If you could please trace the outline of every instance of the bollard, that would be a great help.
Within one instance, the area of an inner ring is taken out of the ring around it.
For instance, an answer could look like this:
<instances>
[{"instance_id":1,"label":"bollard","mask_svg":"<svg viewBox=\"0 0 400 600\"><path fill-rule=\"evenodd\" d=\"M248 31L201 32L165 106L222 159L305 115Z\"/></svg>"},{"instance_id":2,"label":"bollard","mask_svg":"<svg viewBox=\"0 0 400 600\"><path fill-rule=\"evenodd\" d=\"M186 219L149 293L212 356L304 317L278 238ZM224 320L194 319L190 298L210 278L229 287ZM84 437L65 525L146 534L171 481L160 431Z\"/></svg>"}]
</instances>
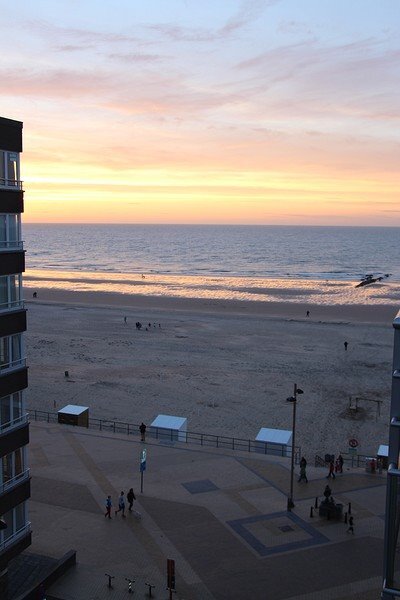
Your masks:
<instances>
[{"instance_id":1,"label":"bollard","mask_svg":"<svg viewBox=\"0 0 400 600\"><path fill-rule=\"evenodd\" d=\"M348 514L349 513L345 512L344 517L344 523L347 524L348 522Z\"/></svg>"},{"instance_id":2,"label":"bollard","mask_svg":"<svg viewBox=\"0 0 400 600\"><path fill-rule=\"evenodd\" d=\"M108 577L108 587L110 588L114 587L112 585L112 579L114 579L114 576L110 576L112 575L106 573L105 576Z\"/></svg>"},{"instance_id":3,"label":"bollard","mask_svg":"<svg viewBox=\"0 0 400 600\"><path fill-rule=\"evenodd\" d=\"M313 508L311 505L310 510L310 518L313 518Z\"/></svg>"},{"instance_id":4,"label":"bollard","mask_svg":"<svg viewBox=\"0 0 400 600\"><path fill-rule=\"evenodd\" d=\"M147 582L145 582L145 585L148 586L149 590L148 591L148 596L151 597L152 597L152 588L155 588L155 585L151 584Z\"/></svg>"},{"instance_id":5,"label":"bollard","mask_svg":"<svg viewBox=\"0 0 400 600\"><path fill-rule=\"evenodd\" d=\"M128 593L131 594L133 593L133 585L135 582L135 580L132 580L128 578L125 578L125 579L128 583Z\"/></svg>"},{"instance_id":6,"label":"bollard","mask_svg":"<svg viewBox=\"0 0 400 600\"><path fill-rule=\"evenodd\" d=\"M351 502L349 502L348 505L348 512L350 516L351 514Z\"/></svg>"},{"instance_id":7,"label":"bollard","mask_svg":"<svg viewBox=\"0 0 400 600\"><path fill-rule=\"evenodd\" d=\"M315 500L315 504L314 506L316 510L318 507L318 497L316 497Z\"/></svg>"}]
</instances>

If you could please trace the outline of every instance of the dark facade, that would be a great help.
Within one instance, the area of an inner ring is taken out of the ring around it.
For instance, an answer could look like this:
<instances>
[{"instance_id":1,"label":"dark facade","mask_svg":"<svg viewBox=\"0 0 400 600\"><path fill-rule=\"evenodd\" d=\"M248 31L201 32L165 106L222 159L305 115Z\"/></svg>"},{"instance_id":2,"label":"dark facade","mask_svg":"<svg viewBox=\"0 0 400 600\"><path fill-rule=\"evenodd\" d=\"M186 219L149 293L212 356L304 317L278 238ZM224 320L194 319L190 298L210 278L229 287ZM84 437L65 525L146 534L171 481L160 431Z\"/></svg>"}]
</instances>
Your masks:
<instances>
[{"instance_id":1,"label":"dark facade","mask_svg":"<svg viewBox=\"0 0 400 600\"><path fill-rule=\"evenodd\" d=\"M30 477L26 457L26 448L29 441L29 424L25 409L24 390L28 385L26 361L24 350L24 333L26 329L26 312L22 296L22 274L25 269L25 260L21 232L21 215L24 210L22 184L20 178L20 154L22 150L22 123L0 117L0 462L0 598L7 598L8 562L31 544L31 535L27 509L27 501L30 496Z\"/></svg>"}]
</instances>

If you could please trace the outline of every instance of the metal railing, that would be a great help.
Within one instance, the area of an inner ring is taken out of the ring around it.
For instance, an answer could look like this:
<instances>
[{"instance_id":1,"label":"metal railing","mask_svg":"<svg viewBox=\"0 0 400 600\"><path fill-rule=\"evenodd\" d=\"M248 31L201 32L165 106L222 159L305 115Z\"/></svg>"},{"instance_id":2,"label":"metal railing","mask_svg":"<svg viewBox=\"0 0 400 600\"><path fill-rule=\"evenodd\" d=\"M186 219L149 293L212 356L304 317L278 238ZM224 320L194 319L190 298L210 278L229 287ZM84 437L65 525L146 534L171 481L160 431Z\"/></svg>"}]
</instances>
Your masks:
<instances>
[{"instance_id":1,"label":"metal railing","mask_svg":"<svg viewBox=\"0 0 400 600\"><path fill-rule=\"evenodd\" d=\"M29 522L10 536L2 540L0 536L0 551L2 551L8 547L12 545L31 531L31 523ZM6 534L2 531L2 538ZM8 530L3 530L6 531Z\"/></svg>"},{"instance_id":2,"label":"metal railing","mask_svg":"<svg viewBox=\"0 0 400 600\"><path fill-rule=\"evenodd\" d=\"M23 184L24 183L20 180L12 179L2 177L4 178L0 178L0 186L9 188L13 189L17 188L18 190L22 190Z\"/></svg>"},{"instance_id":3,"label":"metal railing","mask_svg":"<svg viewBox=\"0 0 400 600\"><path fill-rule=\"evenodd\" d=\"M29 479L30 475L30 470L29 468L9 479L0 484L0 494L2 494L7 491L8 491L17 485L18 485L23 481Z\"/></svg>"},{"instance_id":4,"label":"metal railing","mask_svg":"<svg viewBox=\"0 0 400 600\"><path fill-rule=\"evenodd\" d=\"M367 461L371 461L371 458L377 459L377 457L369 455L357 454L354 455L346 453L340 453L344 461L344 465L352 468L356 468L365 467ZM315 467L328 467L329 463L328 461L318 455L315 455Z\"/></svg>"},{"instance_id":5,"label":"metal railing","mask_svg":"<svg viewBox=\"0 0 400 600\"><path fill-rule=\"evenodd\" d=\"M4 372L6 371L10 371L21 368L26 366L26 358L19 358L21 359L16 359L6 363L0 363L0 371Z\"/></svg>"},{"instance_id":6,"label":"metal railing","mask_svg":"<svg viewBox=\"0 0 400 600\"><path fill-rule=\"evenodd\" d=\"M3 249L23 249L24 243L22 240L15 240L9 241L11 240L1 240L0 243L0 251Z\"/></svg>"},{"instance_id":7,"label":"metal railing","mask_svg":"<svg viewBox=\"0 0 400 600\"><path fill-rule=\"evenodd\" d=\"M207 447L228 449L237 451L252 452L290 458L291 456L291 446L287 446L283 444L278 444L220 435L188 431L180 431L172 429L147 426L146 437L170 443L180 442L190 444ZM88 423L88 427L96 430L129 435L140 435L139 428L140 424L93 418L89 416ZM28 411L30 419L36 421L45 421L49 423L54 423L58 422L58 413L32 409ZM301 447L295 446L295 461L298 465L301 455Z\"/></svg>"},{"instance_id":8,"label":"metal railing","mask_svg":"<svg viewBox=\"0 0 400 600\"><path fill-rule=\"evenodd\" d=\"M8 302L2 303L0 303L0 312L11 310L17 310L23 308L24 308L25 304L24 305L24 300L17 300Z\"/></svg>"},{"instance_id":9,"label":"metal railing","mask_svg":"<svg viewBox=\"0 0 400 600\"><path fill-rule=\"evenodd\" d=\"M19 426L28 422L28 413L24 414L19 417L8 422L1 424L0 425L0 435L5 431L11 429L9 428L14 428L19 427Z\"/></svg>"}]
</instances>

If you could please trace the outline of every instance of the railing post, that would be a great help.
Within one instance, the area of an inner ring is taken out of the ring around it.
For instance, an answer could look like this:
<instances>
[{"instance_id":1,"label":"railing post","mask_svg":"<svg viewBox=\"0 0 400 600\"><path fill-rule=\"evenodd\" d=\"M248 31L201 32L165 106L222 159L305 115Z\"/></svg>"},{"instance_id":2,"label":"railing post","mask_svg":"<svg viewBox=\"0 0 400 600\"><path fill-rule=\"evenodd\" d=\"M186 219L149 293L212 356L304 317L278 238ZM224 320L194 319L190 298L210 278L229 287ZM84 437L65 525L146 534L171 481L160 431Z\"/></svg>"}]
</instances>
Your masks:
<instances>
[{"instance_id":1,"label":"railing post","mask_svg":"<svg viewBox=\"0 0 400 600\"><path fill-rule=\"evenodd\" d=\"M102 421L100 418L99 424L100 422L99 430L102 431Z\"/></svg>"},{"instance_id":2,"label":"railing post","mask_svg":"<svg viewBox=\"0 0 400 600\"><path fill-rule=\"evenodd\" d=\"M127 425L127 435L129 435L129 422Z\"/></svg>"},{"instance_id":3,"label":"railing post","mask_svg":"<svg viewBox=\"0 0 400 600\"><path fill-rule=\"evenodd\" d=\"M235 439L233 436L232 441L232 449L234 450L235 449L234 444Z\"/></svg>"},{"instance_id":4,"label":"railing post","mask_svg":"<svg viewBox=\"0 0 400 600\"><path fill-rule=\"evenodd\" d=\"M201 441L201 446L203 446L203 434L201 434L201 439L200 437Z\"/></svg>"},{"instance_id":5,"label":"railing post","mask_svg":"<svg viewBox=\"0 0 400 600\"><path fill-rule=\"evenodd\" d=\"M114 420L113 425L113 431L115 434L115 425L116 425Z\"/></svg>"},{"instance_id":6,"label":"railing post","mask_svg":"<svg viewBox=\"0 0 400 600\"><path fill-rule=\"evenodd\" d=\"M50 414L51 413L47 412L47 421L49 424L50 420Z\"/></svg>"},{"instance_id":7,"label":"railing post","mask_svg":"<svg viewBox=\"0 0 400 600\"><path fill-rule=\"evenodd\" d=\"M219 445L219 439L217 435L216 437L216 446L218 449Z\"/></svg>"}]
</instances>

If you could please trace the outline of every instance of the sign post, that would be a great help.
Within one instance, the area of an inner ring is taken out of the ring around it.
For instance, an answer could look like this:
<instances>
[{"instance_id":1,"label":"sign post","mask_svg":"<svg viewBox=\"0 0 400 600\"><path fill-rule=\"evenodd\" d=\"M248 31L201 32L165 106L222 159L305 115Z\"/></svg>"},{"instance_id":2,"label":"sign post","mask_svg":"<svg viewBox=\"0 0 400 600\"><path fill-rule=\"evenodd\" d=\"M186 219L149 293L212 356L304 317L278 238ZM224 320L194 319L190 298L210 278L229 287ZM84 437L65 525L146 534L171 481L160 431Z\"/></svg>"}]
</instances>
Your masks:
<instances>
[{"instance_id":1,"label":"sign post","mask_svg":"<svg viewBox=\"0 0 400 600\"><path fill-rule=\"evenodd\" d=\"M146 463L147 453L146 449L142 449L140 453L140 463L141 483L141 493L143 493L143 474L146 469Z\"/></svg>"},{"instance_id":2,"label":"sign post","mask_svg":"<svg viewBox=\"0 0 400 600\"><path fill-rule=\"evenodd\" d=\"M170 594L168 599L172 600L172 592L175 591L175 561L172 559L167 559L167 589L168 587Z\"/></svg>"}]
</instances>

